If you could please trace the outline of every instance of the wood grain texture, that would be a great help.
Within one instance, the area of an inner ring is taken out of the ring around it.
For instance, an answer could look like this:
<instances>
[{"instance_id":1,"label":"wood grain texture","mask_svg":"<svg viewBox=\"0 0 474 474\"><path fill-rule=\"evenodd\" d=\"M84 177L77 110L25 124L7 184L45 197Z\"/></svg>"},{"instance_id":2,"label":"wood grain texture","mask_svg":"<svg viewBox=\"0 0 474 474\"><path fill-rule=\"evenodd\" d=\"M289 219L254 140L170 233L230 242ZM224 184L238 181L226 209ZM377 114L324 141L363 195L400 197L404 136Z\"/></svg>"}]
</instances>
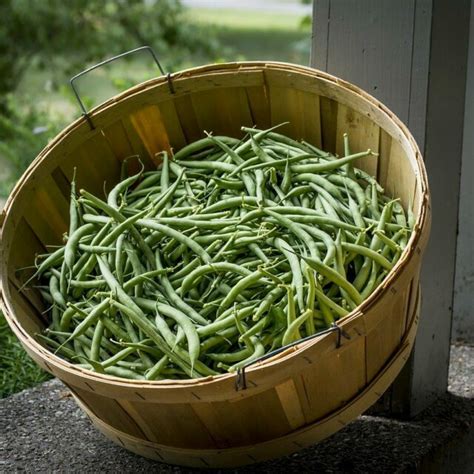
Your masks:
<instances>
[{"instance_id":1,"label":"wood grain texture","mask_svg":"<svg viewBox=\"0 0 474 474\"><path fill-rule=\"evenodd\" d=\"M360 86L383 102L389 105L392 109L403 121L407 122L409 117L410 75L405 72L411 70L411 56L407 52L412 52L414 28L415 0L404 0L400 3L389 0L359 0L355 2L327 1L315 0L315 49L317 53L313 55L313 65ZM318 45L316 39L323 41Z\"/></svg>"},{"instance_id":2,"label":"wood grain texture","mask_svg":"<svg viewBox=\"0 0 474 474\"><path fill-rule=\"evenodd\" d=\"M200 91L191 95L191 100L199 129L217 135L225 135L237 137L243 136L242 126L252 127L253 123L252 115L249 106L245 89L241 87L232 87L213 90Z\"/></svg>"},{"instance_id":3,"label":"wood grain texture","mask_svg":"<svg viewBox=\"0 0 474 474\"><path fill-rule=\"evenodd\" d=\"M258 128L264 129L269 128L271 123L269 102L265 86L261 85L262 86L252 86L246 88L246 92L250 110L254 125Z\"/></svg>"},{"instance_id":4,"label":"wood grain texture","mask_svg":"<svg viewBox=\"0 0 474 474\"><path fill-rule=\"evenodd\" d=\"M460 339L474 343L474 319L472 315L474 288L474 280L471 275L474 267L474 254L471 249L474 241L474 206L472 206L472 184L474 180L474 131L474 7L471 2L471 11L468 68L466 89L462 160L462 168L460 190L459 217L459 226L457 240L455 286L455 296L453 310L454 317L453 321L452 334L453 339Z\"/></svg>"},{"instance_id":5,"label":"wood grain texture","mask_svg":"<svg viewBox=\"0 0 474 474\"><path fill-rule=\"evenodd\" d=\"M337 120L339 104L336 100L321 96L320 100L321 128L321 145L324 150L334 153L336 153L337 143L338 138L337 133Z\"/></svg>"},{"instance_id":6,"label":"wood grain texture","mask_svg":"<svg viewBox=\"0 0 474 474\"><path fill-rule=\"evenodd\" d=\"M335 353L331 353L309 363L300 375L304 393L301 401L307 422L313 422L324 417L328 413L332 413L354 397L366 384L365 338L359 338L345 345ZM330 383L324 382L331 379Z\"/></svg>"},{"instance_id":7,"label":"wood grain texture","mask_svg":"<svg viewBox=\"0 0 474 474\"><path fill-rule=\"evenodd\" d=\"M171 147L169 137L159 107L152 105L145 107L131 115L130 119L154 165L158 166L162 160L160 153L165 150L169 155L171 152Z\"/></svg>"},{"instance_id":8,"label":"wood grain texture","mask_svg":"<svg viewBox=\"0 0 474 474\"><path fill-rule=\"evenodd\" d=\"M68 202L51 176L44 178L41 182L33 184L28 191L28 197L29 205L25 208L24 218L37 237L42 243L44 247L61 242L63 233L66 232L69 224L67 217L68 213Z\"/></svg>"},{"instance_id":9,"label":"wood grain texture","mask_svg":"<svg viewBox=\"0 0 474 474\"><path fill-rule=\"evenodd\" d=\"M74 150L70 152L66 159L61 160L60 168L70 183L75 175L76 187L78 191L83 188L100 197L104 197L104 192L109 191L118 180L120 175L120 164L117 159L104 135L100 133L96 133L82 143Z\"/></svg>"},{"instance_id":10,"label":"wood grain texture","mask_svg":"<svg viewBox=\"0 0 474 474\"><path fill-rule=\"evenodd\" d=\"M433 2L430 61L429 69L425 148L424 152L432 190L433 222L432 236L426 255L421 278L423 291L426 296L423 301L423 312L420 324L420 332L414 353L413 382L414 395L411 406L411 413L417 413L435 400L436 396L444 394L447 388L447 384L454 291L454 282L458 220L462 142L470 12L471 2L467 0L458 0L454 9L451 2L440 0ZM447 86L450 90L448 102L444 102L440 97L446 97Z\"/></svg>"},{"instance_id":11,"label":"wood grain texture","mask_svg":"<svg viewBox=\"0 0 474 474\"><path fill-rule=\"evenodd\" d=\"M271 126L289 122L280 128L279 131L297 140L305 139L316 146L321 147L321 123L320 100L319 95L310 93L295 87L289 87L288 82L292 80L290 75L270 70L265 73L268 97L270 106L270 114Z\"/></svg>"},{"instance_id":12,"label":"wood grain texture","mask_svg":"<svg viewBox=\"0 0 474 474\"><path fill-rule=\"evenodd\" d=\"M347 132L349 140L350 153L356 153L370 149L375 153L379 153L380 143L380 127L376 124L368 117L344 105L339 105L337 116L336 147L336 151L339 156L344 156L344 150L343 135ZM378 164L378 157L372 155L367 157L361 158L354 162L354 166L358 167L366 171L372 176L377 176Z\"/></svg>"}]
</instances>

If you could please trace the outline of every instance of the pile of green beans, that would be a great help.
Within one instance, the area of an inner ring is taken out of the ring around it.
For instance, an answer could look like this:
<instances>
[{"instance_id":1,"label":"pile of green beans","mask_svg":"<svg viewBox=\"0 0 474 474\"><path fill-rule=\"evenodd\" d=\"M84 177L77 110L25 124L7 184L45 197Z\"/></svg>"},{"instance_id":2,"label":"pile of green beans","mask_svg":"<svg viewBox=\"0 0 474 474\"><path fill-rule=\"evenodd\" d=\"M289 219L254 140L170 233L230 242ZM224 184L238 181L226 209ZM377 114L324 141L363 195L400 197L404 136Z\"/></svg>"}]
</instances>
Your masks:
<instances>
[{"instance_id":1,"label":"pile of green beans","mask_svg":"<svg viewBox=\"0 0 474 474\"><path fill-rule=\"evenodd\" d=\"M70 227L64 245L37 259L35 276L39 290L49 307L50 326L38 337L49 349L84 368L124 378L154 380L195 378L235 371L269 352L326 329L353 310L373 292L400 257L413 227L413 216L409 209L406 215L399 201L385 196L376 179L352 165L355 159L376 155L369 150L351 154L348 136L344 135L344 157L338 157L303 141L296 141L275 131L244 128L244 139L210 135L187 146L170 157L163 151L160 168L125 177L102 199L82 189L77 195L74 180L71 186Z\"/></svg>"}]
</instances>

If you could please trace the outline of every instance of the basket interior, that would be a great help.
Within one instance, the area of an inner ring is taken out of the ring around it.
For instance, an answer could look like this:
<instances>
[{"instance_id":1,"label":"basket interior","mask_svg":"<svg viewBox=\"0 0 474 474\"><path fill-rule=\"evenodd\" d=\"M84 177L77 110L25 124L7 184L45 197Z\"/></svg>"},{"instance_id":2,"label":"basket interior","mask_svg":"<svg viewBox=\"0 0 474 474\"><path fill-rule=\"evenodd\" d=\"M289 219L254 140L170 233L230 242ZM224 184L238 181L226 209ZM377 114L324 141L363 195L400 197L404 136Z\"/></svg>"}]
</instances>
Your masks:
<instances>
[{"instance_id":1,"label":"basket interior","mask_svg":"<svg viewBox=\"0 0 474 474\"><path fill-rule=\"evenodd\" d=\"M69 182L77 168L77 186L102 196L118 181L123 160L132 155L139 155L147 168L152 169L158 164L155 154L163 150L178 150L188 143L204 136L204 130L219 135L242 136L241 125L264 128L288 121L279 131L295 139L303 139L325 150L343 155L343 133L349 133L351 150L356 152L368 149L378 152L380 156L360 159L355 165L376 176L388 195L400 197L405 208L412 203L415 215L419 214L422 203L421 175L412 145L391 118L375 104L349 88L323 77L317 77L309 70L281 65L270 66L252 64L237 68L225 65L197 69L178 74L173 78L175 93L171 94L167 83L160 79L143 84L100 106L92 115L94 130L83 120L70 127L44 151L27 171L13 193L9 203L2 236L4 253L2 275L8 277L10 301L17 321L28 334L32 335L40 330L46 322L43 314L46 308L34 288L19 292L22 283L31 273L20 268L31 266L36 255L47 252L47 246L60 243L68 227Z\"/></svg>"}]
</instances>

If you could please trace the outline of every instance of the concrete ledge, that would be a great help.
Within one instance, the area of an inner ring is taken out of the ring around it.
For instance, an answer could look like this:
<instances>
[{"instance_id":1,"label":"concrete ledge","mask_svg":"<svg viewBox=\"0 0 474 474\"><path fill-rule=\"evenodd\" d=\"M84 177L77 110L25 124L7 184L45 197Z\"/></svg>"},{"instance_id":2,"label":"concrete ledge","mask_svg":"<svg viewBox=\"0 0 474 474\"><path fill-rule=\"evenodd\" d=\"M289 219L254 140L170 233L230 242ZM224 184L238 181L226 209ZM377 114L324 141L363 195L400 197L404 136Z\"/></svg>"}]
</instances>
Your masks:
<instances>
[{"instance_id":1,"label":"concrete ledge","mask_svg":"<svg viewBox=\"0 0 474 474\"><path fill-rule=\"evenodd\" d=\"M372 472L395 473L427 472L473 473L474 466L474 347L453 346L451 351L450 392L413 420L405 421L369 416L362 416L333 436L317 445L285 458L248 467L232 472L304 472L345 473ZM191 472L182 469L141 458L114 445L97 432L71 399L66 388L56 379L0 401L0 472L22 471L33 472L118 472L124 473L147 472Z\"/></svg>"}]
</instances>

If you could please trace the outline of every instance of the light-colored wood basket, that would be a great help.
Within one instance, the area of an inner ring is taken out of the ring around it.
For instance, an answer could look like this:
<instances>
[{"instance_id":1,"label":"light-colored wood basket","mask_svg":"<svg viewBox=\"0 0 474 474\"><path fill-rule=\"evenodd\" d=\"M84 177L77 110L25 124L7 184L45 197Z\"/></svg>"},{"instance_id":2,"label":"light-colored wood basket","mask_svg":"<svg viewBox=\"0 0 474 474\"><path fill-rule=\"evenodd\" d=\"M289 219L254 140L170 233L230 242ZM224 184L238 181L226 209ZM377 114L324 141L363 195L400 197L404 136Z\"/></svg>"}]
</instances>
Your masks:
<instances>
[{"instance_id":1,"label":"light-colored wood basket","mask_svg":"<svg viewBox=\"0 0 474 474\"><path fill-rule=\"evenodd\" d=\"M94 424L112 440L135 453L169 463L203 467L239 466L287 454L319 441L340 429L373 404L390 385L409 356L416 332L420 305L419 278L421 259L429 235L430 207L426 174L418 147L406 127L381 103L351 84L313 69L280 63L246 62L206 66L172 74L173 94L164 76L148 81L104 103L92 112L93 131L84 118L77 120L47 146L28 169L11 194L0 221L2 249L0 264L2 307L8 321L28 353L39 365L68 384L75 398ZM400 197L405 207L412 204L416 218L415 229L400 260L377 290L359 307L339 322L347 337L339 338L335 331L292 348L270 360L256 364L247 370L247 389L235 390L236 375L230 374L196 380L147 382L131 381L95 373L76 367L51 353L36 341L34 335L44 327L44 305L35 290L18 291L21 284L16 269L31 265L36 253L44 253L47 244L59 243L68 225L69 182L76 166L78 187L101 194L118 180L121 160L136 153L153 168L155 153L164 149L178 149L204 135L203 130L239 137L242 125L264 128L286 121L290 122L281 131L298 140L302 138L326 150L341 153L343 132L349 132L353 151L370 148L380 153L379 159L361 160L356 164L377 177L389 195Z\"/></svg>"}]
</instances>

